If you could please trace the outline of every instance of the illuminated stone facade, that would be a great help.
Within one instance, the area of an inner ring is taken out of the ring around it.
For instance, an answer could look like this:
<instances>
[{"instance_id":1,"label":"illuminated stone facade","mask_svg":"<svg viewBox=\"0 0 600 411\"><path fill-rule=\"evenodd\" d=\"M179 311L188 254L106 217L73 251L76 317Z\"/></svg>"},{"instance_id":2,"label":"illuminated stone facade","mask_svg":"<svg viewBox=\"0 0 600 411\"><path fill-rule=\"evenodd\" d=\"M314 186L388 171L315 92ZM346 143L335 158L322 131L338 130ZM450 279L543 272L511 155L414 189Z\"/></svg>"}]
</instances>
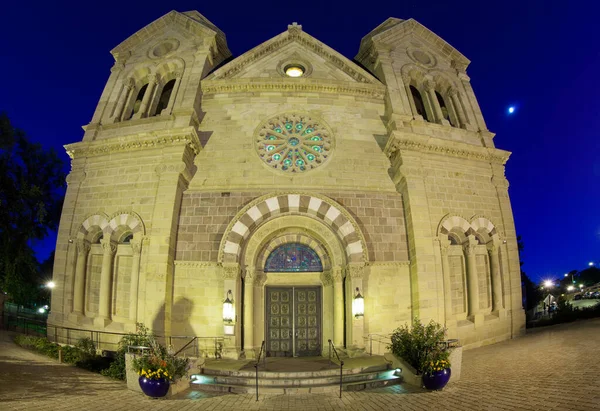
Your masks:
<instances>
[{"instance_id":1,"label":"illuminated stone facade","mask_svg":"<svg viewBox=\"0 0 600 411\"><path fill-rule=\"evenodd\" d=\"M510 153L495 148L465 71L470 61L434 33L413 20L388 19L363 38L354 63L306 33L294 22L286 31L232 60L223 32L198 13L171 12L140 30L111 51L116 61L83 140L65 147L73 160L57 243L50 325L115 332L132 331L140 321L160 335L213 337L224 335L223 303L230 289L236 315L224 348L226 355L253 357L263 341L275 340L266 327L281 327L289 319L279 319L267 305L267 290L308 287L318 299L316 321L319 350L327 350L327 339L355 354L369 345L369 335L386 334L415 317L446 324L449 336L471 347L519 336L524 330L517 242L504 167ZM310 248L319 259L322 271L284 271L264 270L270 253L286 243ZM302 300L293 301L292 335L302 321ZM354 316L351 303L358 290L364 298L364 316ZM288 354L302 354L297 338Z\"/></svg>"}]
</instances>

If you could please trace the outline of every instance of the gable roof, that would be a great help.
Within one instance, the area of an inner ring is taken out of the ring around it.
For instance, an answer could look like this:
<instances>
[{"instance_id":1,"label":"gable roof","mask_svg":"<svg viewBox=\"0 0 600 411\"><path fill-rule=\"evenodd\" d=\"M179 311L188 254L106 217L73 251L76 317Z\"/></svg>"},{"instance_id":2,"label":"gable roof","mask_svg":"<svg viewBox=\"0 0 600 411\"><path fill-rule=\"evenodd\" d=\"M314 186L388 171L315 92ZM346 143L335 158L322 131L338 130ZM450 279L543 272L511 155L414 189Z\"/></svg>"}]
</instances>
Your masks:
<instances>
[{"instance_id":1,"label":"gable roof","mask_svg":"<svg viewBox=\"0 0 600 411\"><path fill-rule=\"evenodd\" d=\"M266 57L276 52L286 45L294 42L306 48L315 53L360 83L373 84L381 84L377 78L376 78L367 71L341 54L310 35L302 31L302 26L295 23L288 26L288 30L270 39L229 62L212 73L205 79L210 80L219 80L231 78L239 72L249 65Z\"/></svg>"},{"instance_id":2,"label":"gable roof","mask_svg":"<svg viewBox=\"0 0 600 411\"><path fill-rule=\"evenodd\" d=\"M465 70L471 62L464 55L432 31L413 19L404 20L396 18L389 18L382 23L364 37L361 41L359 52L356 58L357 60L368 52L372 43L381 43L390 45L395 41L411 33L416 35L442 55L452 62L458 69Z\"/></svg>"},{"instance_id":3,"label":"gable roof","mask_svg":"<svg viewBox=\"0 0 600 411\"><path fill-rule=\"evenodd\" d=\"M145 42L155 35L163 32L169 26L174 25L194 35L204 37L215 37L215 51L220 52L226 58L231 55L226 43L225 34L206 18L196 11L190 11L181 13L173 10L142 28L115 47L111 52L116 61L120 56L127 55L130 50Z\"/></svg>"}]
</instances>

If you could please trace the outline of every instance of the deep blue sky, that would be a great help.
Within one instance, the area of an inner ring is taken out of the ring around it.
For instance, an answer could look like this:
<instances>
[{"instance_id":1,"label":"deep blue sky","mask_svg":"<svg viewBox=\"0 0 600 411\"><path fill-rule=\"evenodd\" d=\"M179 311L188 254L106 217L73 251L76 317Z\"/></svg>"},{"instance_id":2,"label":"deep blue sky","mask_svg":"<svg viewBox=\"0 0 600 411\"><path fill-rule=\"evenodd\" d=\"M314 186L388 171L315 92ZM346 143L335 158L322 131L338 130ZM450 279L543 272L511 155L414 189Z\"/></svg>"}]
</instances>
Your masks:
<instances>
[{"instance_id":1,"label":"deep blue sky","mask_svg":"<svg viewBox=\"0 0 600 411\"><path fill-rule=\"evenodd\" d=\"M67 162L62 145L80 140L83 134L81 127L89 122L113 63L110 50L136 31L173 9L180 11L196 9L225 32L234 57L286 30L288 24L297 21L305 31L350 58L356 55L361 38L388 17L414 18L442 37L472 61L468 71L489 129L496 133L496 146L514 152L506 166L517 230L525 242L524 269L534 280L561 275L572 269L583 269L589 260L600 260L600 184L600 26L596 20L600 7L597 1L480 1L374 1L375 9L346 1L332 3L322 0L314 3L308 1L248 2L162 1L45 2L9 1L3 5L0 20L1 55L0 62L0 111L6 111L14 124L48 147L56 147ZM44 259L54 247L55 240L53 236L37 246L39 259ZM517 105L514 116L507 115L508 105Z\"/></svg>"}]
</instances>

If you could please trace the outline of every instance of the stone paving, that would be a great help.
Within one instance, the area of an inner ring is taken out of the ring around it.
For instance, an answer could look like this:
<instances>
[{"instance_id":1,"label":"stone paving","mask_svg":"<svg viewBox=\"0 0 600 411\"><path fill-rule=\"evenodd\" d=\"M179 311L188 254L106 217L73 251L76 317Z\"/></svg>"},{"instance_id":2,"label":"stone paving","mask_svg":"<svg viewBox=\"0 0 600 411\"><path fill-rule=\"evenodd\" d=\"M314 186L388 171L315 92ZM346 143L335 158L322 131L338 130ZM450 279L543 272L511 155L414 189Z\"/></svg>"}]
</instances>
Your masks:
<instances>
[{"instance_id":1,"label":"stone paving","mask_svg":"<svg viewBox=\"0 0 600 411\"><path fill-rule=\"evenodd\" d=\"M68 365L64 365L16 346L11 340L11 334L0 331L0 410L100 410L107 411L130 410L302 410L437 410L600 410L600 318L538 329L522 338L464 352L461 381L447 385L441 392L428 392L397 386L365 392L347 392L341 400L334 395L299 395L261 396L257 403L253 395L214 394L196 392L184 394L169 400L152 400L138 393L127 390L125 384Z\"/></svg>"}]
</instances>

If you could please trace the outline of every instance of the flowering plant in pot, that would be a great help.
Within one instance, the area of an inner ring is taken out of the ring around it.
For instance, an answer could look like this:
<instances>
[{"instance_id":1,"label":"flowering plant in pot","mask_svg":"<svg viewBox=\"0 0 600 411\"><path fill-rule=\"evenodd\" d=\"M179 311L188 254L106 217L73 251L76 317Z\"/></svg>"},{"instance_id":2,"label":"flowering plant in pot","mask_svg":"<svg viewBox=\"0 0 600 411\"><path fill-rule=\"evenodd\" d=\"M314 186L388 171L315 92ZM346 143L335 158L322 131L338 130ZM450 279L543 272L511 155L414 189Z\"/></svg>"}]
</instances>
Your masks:
<instances>
[{"instance_id":1,"label":"flowering plant in pot","mask_svg":"<svg viewBox=\"0 0 600 411\"><path fill-rule=\"evenodd\" d=\"M133 368L139 376L139 383L142 390L146 395L155 398L163 397L168 393L170 382L178 379L182 377L186 374L189 360L186 358L180 358L168 353L166 348L159 344L152 335L149 339L150 350L142 356L138 357L133 360Z\"/></svg>"},{"instance_id":2,"label":"flowering plant in pot","mask_svg":"<svg viewBox=\"0 0 600 411\"><path fill-rule=\"evenodd\" d=\"M446 335L446 329L438 323L431 321L426 325L423 325L419 319L415 318L411 327L405 325L396 329L391 336L391 343L388 347L393 354L401 358L414 368L418 375L422 375L425 387L431 389L440 389L444 387L450 378L450 371L449 354L444 343ZM433 377L434 382L431 381Z\"/></svg>"}]
</instances>

